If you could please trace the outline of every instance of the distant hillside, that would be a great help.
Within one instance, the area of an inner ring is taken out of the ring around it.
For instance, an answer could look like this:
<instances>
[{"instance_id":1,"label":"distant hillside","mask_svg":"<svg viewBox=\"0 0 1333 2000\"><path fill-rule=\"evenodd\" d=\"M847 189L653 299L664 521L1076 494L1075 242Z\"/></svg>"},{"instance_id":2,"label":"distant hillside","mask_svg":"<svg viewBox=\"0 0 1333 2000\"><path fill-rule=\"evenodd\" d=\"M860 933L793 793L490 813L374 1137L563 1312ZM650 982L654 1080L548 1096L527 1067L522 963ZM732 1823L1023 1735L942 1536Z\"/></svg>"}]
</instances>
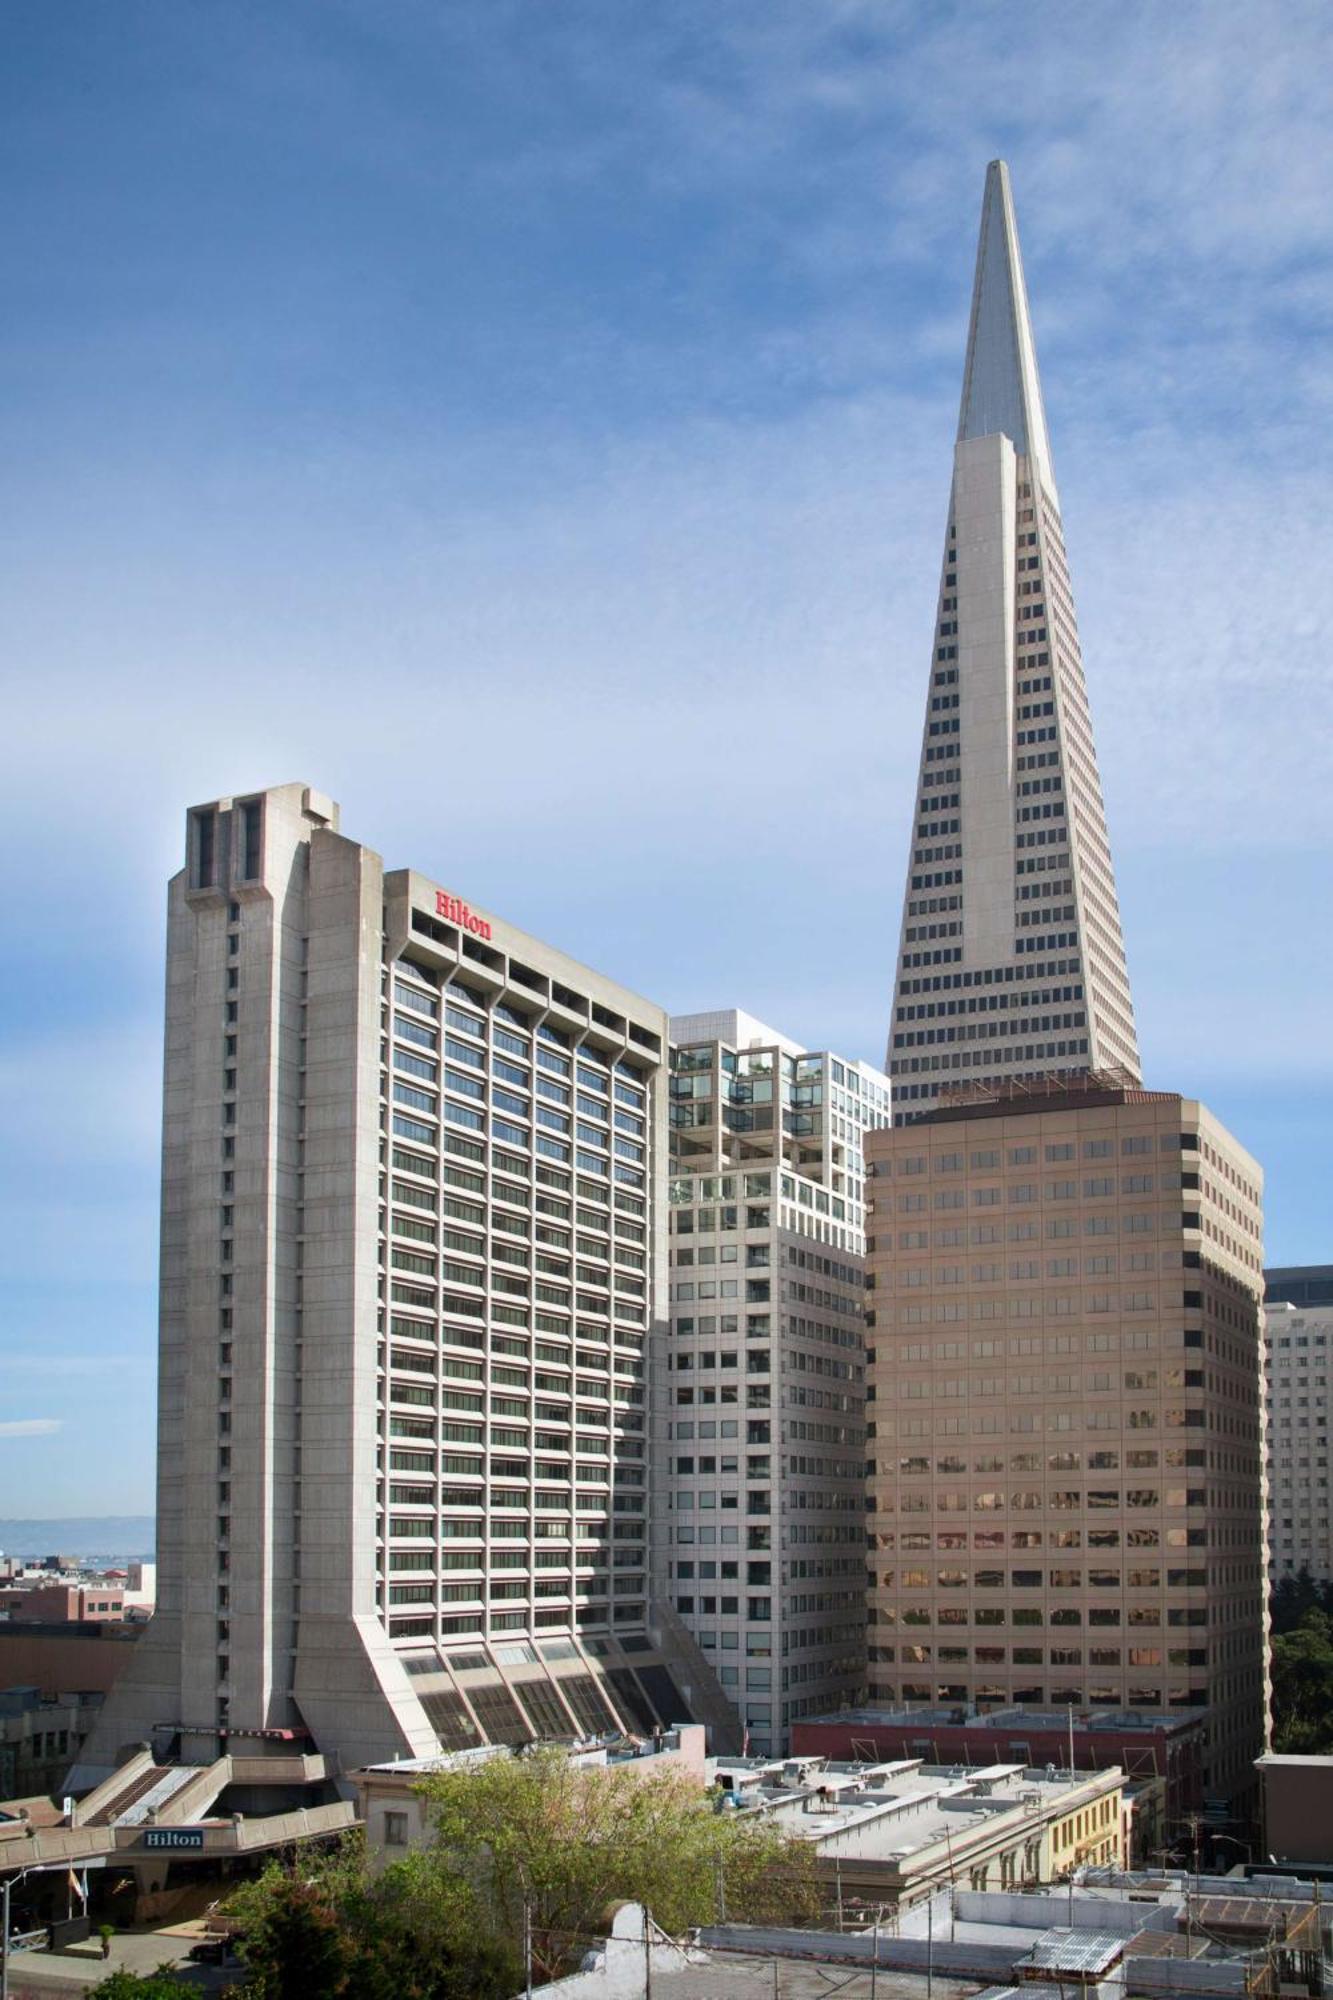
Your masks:
<instances>
[{"instance_id":1,"label":"distant hillside","mask_svg":"<svg viewBox=\"0 0 1333 2000\"><path fill-rule=\"evenodd\" d=\"M0 1554L33 1558L57 1553L84 1556L114 1555L124 1559L152 1559L155 1551L155 1521L154 1516L134 1515L51 1519L0 1518Z\"/></svg>"}]
</instances>

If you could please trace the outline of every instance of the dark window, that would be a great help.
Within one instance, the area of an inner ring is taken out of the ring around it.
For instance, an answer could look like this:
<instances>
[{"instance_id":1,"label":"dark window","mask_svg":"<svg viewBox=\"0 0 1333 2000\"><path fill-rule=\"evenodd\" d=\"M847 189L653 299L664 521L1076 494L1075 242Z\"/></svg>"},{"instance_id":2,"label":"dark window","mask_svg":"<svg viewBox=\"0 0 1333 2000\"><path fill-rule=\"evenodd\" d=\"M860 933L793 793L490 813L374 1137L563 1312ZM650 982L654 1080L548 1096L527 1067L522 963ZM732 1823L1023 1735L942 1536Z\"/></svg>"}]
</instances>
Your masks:
<instances>
[{"instance_id":1,"label":"dark window","mask_svg":"<svg viewBox=\"0 0 1333 2000\"><path fill-rule=\"evenodd\" d=\"M672 1677L665 1667L657 1665L640 1666L638 1673L662 1719L668 1725L691 1720L690 1713Z\"/></svg>"},{"instance_id":2,"label":"dark window","mask_svg":"<svg viewBox=\"0 0 1333 2000\"><path fill-rule=\"evenodd\" d=\"M561 1678L560 1690L581 1726L594 1734L601 1734L610 1729L621 1727L620 1721L607 1705L604 1694L591 1677L585 1674Z\"/></svg>"},{"instance_id":3,"label":"dark window","mask_svg":"<svg viewBox=\"0 0 1333 2000\"><path fill-rule=\"evenodd\" d=\"M454 1692L442 1691L421 1696L422 1706L443 1750L450 1751L473 1747L478 1741L477 1729L467 1712L461 1697Z\"/></svg>"},{"instance_id":4,"label":"dark window","mask_svg":"<svg viewBox=\"0 0 1333 2000\"><path fill-rule=\"evenodd\" d=\"M550 1685L544 1681L529 1680L517 1685L515 1692L535 1724L540 1737L551 1739L568 1738L573 1732L570 1720Z\"/></svg>"},{"instance_id":5,"label":"dark window","mask_svg":"<svg viewBox=\"0 0 1333 2000\"><path fill-rule=\"evenodd\" d=\"M195 852L194 886L201 889L213 887L215 883L216 861L216 812L210 809L194 814Z\"/></svg>"},{"instance_id":6,"label":"dark window","mask_svg":"<svg viewBox=\"0 0 1333 2000\"><path fill-rule=\"evenodd\" d=\"M607 1669L607 1677L620 1703L632 1716L640 1729L650 1732L656 1727L658 1719L640 1687L636 1676L629 1668L613 1668Z\"/></svg>"},{"instance_id":7,"label":"dark window","mask_svg":"<svg viewBox=\"0 0 1333 2000\"><path fill-rule=\"evenodd\" d=\"M261 831L262 825L260 800L248 801L241 807L242 823L242 877L248 880L256 879L261 873Z\"/></svg>"},{"instance_id":8,"label":"dark window","mask_svg":"<svg viewBox=\"0 0 1333 2000\"><path fill-rule=\"evenodd\" d=\"M533 1731L519 1711L507 1689L502 1686L469 1688L469 1697L489 1741L517 1745L531 1740Z\"/></svg>"}]
</instances>

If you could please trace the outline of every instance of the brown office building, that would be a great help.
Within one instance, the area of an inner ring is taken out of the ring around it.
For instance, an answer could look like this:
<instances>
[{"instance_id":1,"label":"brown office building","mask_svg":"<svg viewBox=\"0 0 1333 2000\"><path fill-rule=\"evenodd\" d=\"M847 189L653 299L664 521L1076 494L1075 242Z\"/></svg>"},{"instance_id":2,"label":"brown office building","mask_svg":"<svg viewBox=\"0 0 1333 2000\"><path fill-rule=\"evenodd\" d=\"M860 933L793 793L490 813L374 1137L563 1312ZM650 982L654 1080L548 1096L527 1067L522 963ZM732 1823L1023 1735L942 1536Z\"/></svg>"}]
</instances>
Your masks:
<instances>
[{"instance_id":1,"label":"brown office building","mask_svg":"<svg viewBox=\"0 0 1333 2000\"><path fill-rule=\"evenodd\" d=\"M917 1124L867 1133L870 1700L889 1704L1209 1710L1203 1791L1216 1810L1247 1813L1266 1732L1266 1630L1260 1304L1263 1291L1261 1169L1201 1104L1106 1073L968 1087Z\"/></svg>"}]
</instances>

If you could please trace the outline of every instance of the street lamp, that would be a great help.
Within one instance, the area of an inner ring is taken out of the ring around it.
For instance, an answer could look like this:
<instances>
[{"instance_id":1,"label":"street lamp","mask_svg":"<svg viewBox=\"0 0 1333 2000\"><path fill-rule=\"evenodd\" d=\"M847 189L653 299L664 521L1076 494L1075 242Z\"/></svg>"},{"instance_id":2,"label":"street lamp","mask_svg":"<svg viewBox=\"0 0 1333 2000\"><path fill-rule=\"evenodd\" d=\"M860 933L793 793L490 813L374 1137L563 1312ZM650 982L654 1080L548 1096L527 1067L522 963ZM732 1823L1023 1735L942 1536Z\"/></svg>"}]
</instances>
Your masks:
<instances>
[{"instance_id":1,"label":"street lamp","mask_svg":"<svg viewBox=\"0 0 1333 2000\"><path fill-rule=\"evenodd\" d=\"M1237 1837L1222 1833L1213 1833L1211 1837L1214 1847L1219 1841L1235 1845L1243 1850L1246 1858L1247 1865L1253 1865L1253 1850L1251 1844Z\"/></svg>"}]
</instances>

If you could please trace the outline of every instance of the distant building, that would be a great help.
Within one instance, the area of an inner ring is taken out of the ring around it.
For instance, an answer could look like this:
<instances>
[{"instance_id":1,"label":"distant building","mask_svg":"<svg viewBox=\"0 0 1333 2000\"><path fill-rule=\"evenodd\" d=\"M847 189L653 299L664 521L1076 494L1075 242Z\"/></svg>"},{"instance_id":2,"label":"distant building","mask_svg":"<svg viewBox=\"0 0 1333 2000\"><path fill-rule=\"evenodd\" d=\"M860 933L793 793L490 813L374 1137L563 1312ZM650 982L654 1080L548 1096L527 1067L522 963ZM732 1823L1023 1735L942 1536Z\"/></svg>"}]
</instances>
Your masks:
<instances>
[{"instance_id":1,"label":"distant building","mask_svg":"<svg viewBox=\"0 0 1333 2000\"><path fill-rule=\"evenodd\" d=\"M127 1603L150 1606L155 1603L156 1591L156 1563L133 1560L126 1568L125 1591Z\"/></svg>"},{"instance_id":2,"label":"distant building","mask_svg":"<svg viewBox=\"0 0 1333 2000\"><path fill-rule=\"evenodd\" d=\"M1268 1489L1268 1574L1273 1584L1306 1570L1319 1583L1333 1582L1333 1495L1330 1490L1330 1422L1333 1406L1333 1304L1299 1306L1290 1302L1269 1300L1264 1310L1266 1446Z\"/></svg>"},{"instance_id":3,"label":"distant building","mask_svg":"<svg viewBox=\"0 0 1333 2000\"><path fill-rule=\"evenodd\" d=\"M0 1688L35 1685L47 1702L65 1699L75 1690L82 1696L106 1694L133 1657L134 1648L145 1626L102 1619L81 1623L0 1620Z\"/></svg>"},{"instance_id":4,"label":"distant building","mask_svg":"<svg viewBox=\"0 0 1333 2000\"><path fill-rule=\"evenodd\" d=\"M674 1608L716 1669L758 1755L782 1751L792 1719L861 1696L865 1681L864 1556L864 1132L890 1120L888 1078L865 1063L805 1049L740 1011L674 1016L671 1022L671 1327L655 1435L655 1525Z\"/></svg>"},{"instance_id":5,"label":"distant building","mask_svg":"<svg viewBox=\"0 0 1333 2000\"><path fill-rule=\"evenodd\" d=\"M1333 1265L1307 1265L1294 1267L1269 1267L1265 1272L1265 1299L1268 1304L1284 1302L1300 1307L1333 1307Z\"/></svg>"},{"instance_id":6,"label":"distant building","mask_svg":"<svg viewBox=\"0 0 1333 2000\"><path fill-rule=\"evenodd\" d=\"M46 1699L38 1686L0 1688L0 1801L54 1792L89 1732L102 1699L101 1693L70 1695L53 1700Z\"/></svg>"},{"instance_id":7,"label":"distant building","mask_svg":"<svg viewBox=\"0 0 1333 2000\"><path fill-rule=\"evenodd\" d=\"M0 1604L5 1606L9 1619L15 1623L71 1623L122 1622L126 1614L125 1586L104 1581L95 1583L63 1583L42 1584L0 1593Z\"/></svg>"}]
</instances>

